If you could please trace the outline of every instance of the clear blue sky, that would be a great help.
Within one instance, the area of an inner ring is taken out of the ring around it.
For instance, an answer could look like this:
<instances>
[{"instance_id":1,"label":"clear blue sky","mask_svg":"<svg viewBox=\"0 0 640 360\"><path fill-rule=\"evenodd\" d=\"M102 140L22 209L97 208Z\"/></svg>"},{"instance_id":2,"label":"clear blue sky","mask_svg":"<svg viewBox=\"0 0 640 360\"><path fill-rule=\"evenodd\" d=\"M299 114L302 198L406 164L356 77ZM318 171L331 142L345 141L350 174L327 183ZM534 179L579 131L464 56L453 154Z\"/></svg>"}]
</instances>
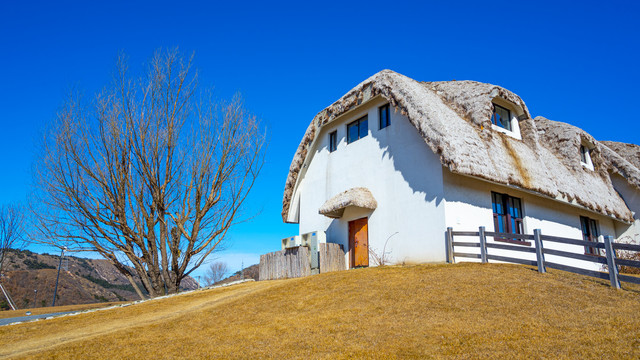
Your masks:
<instances>
[{"instance_id":1,"label":"clear blue sky","mask_svg":"<svg viewBox=\"0 0 640 360\"><path fill-rule=\"evenodd\" d=\"M640 143L638 105L640 97L640 6L637 1L552 1L428 2L304 2L282 3L123 1L43 2L3 1L0 5L0 203L24 202L28 193L36 138L44 123L51 120L68 90L74 86L92 95L108 82L119 51L129 54L131 67L140 67L158 47L178 47L187 53L194 51L202 84L214 86L219 97L229 98L237 91L241 92L249 109L260 117L271 133L266 165L247 209L260 215L256 219L233 230L229 249L223 254L235 270L243 258L246 264L256 262L259 254L279 249L280 238L297 233L297 226L283 224L280 217L282 192L292 156L305 130L314 115L364 79L386 67L418 80L474 80L502 85L523 97L532 114L577 125L601 140Z\"/></svg>"}]
</instances>

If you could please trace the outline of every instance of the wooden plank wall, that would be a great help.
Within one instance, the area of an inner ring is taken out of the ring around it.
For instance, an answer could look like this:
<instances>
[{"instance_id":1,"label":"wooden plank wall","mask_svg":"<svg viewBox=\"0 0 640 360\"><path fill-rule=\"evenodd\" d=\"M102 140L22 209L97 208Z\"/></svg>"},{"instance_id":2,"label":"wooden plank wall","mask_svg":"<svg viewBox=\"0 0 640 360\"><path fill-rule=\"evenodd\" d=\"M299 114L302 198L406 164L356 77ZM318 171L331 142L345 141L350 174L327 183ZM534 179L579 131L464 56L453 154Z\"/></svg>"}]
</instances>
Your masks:
<instances>
[{"instance_id":1,"label":"wooden plank wall","mask_svg":"<svg viewBox=\"0 0 640 360\"><path fill-rule=\"evenodd\" d=\"M344 270L346 269L345 254L342 248L339 244L327 243L319 243L319 261L320 273L324 273L328 272Z\"/></svg>"},{"instance_id":2,"label":"wooden plank wall","mask_svg":"<svg viewBox=\"0 0 640 360\"><path fill-rule=\"evenodd\" d=\"M311 274L310 270L309 249L305 247L296 247L265 254L260 256L259 276L259 280L271 280L307 276Z\"/></svg>"},{"instance_id":3,"label":"wooden plank wall","mask_svg":"<svg viewBox=\"0 0 640 360\"><path fill-rule=\"evenodd\" d=\"M311 275L311 268L309 258L309 249L306 247L297 247L265 254L260 256L259 276L259 280L269 280L302 277ZM346 269L344 252L338 244L321 244L319 246L319 258L320 272L324 272L337 271Z\"/></svg>"}]
</instances>

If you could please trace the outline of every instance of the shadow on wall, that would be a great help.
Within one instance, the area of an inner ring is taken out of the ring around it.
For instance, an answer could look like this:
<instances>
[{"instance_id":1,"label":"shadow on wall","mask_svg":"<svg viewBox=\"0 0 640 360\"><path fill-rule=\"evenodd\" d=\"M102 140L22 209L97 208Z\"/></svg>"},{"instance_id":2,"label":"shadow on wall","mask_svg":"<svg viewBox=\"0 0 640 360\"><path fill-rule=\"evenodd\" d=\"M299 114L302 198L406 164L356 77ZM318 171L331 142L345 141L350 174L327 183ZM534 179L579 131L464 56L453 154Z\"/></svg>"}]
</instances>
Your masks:
<instances>
[{"instance_id":1,"label":"shadow on wall","mask_svg":"<svg viewBox=\"0 0 640 360\"><path fill-rule=\"evenodd\" d=\"M338 139L338 155L342 158L327 160L327 167L334 174L342 174L341 182L346 178L356 181L346 181L348 187L363 186L369 188L378 202L379 210L360 213L347 210L341 219L330 219L326 230L328 242L341 244L348 252L348 221L371 215L372 222L376 216L384 216L384 227L379 229L371 244L379 251L391 251L397 241L412 240L424 234L418 235L407 230L407 226L418 223L424 229L426 220L438 225L437 231L440 235L440 226L444 231L444 218L425 219L421 224L421 214L441 206L444 198L442 167L438 156L433 153L413 125L405 117L393 116L391 125L383 129L378 129L376 119L370 119L369 124L370 128L366 137L346 146L344 136ZM322 140L314 155L318 156L322 152L330 153L326 142ZM330 177L327 169L326 179L327 187L332 189L331 182L338 181ZM388 238L397 233L403 233L401 237L396 236L386 244ZM318 136L327 137L330 131L324 131ZM390 202L396 202L392 208L385 205ZM354 153L344 153L353 147ZM426 208L420 204L431 204ZM336 195L331 192L327 197ZM411 256L404 253L401 257ZM381 206L386 208L382 213ZM372 167L363 169L363 166Z\"/></svg>"},{"instance_id":2,"label":"shadow on wall","mask_svg":"<svg viewBox=\"0 0 640 360\"><path fill-rule=\"evenodd\" d=\"M399 176L412 192L426 202L435 202L435 206L439 206L444 198L442 190L439 194L433 193L434 184L442 188L442 166L438 157L429 147L412 124L405 117L394 117L391 125L383 129L377 129L376 122L370 120L369 124L370 128L367 136L374 140L377 147L377 151L380 155L380 164L390 163L393 168L393 176ZM356 163L349 164L343 169L333 169L340 173L348 173L352 171L358 171L358 165L362 162L356 159ZM323 142L323 146L316 149L314 157L323 152L330 153L327 144ZM338 139L339 146L346 142L345 136ZM328 131L323 131L319 136L328 137ZM439 172L433 173L428 171L436 167ZM326 194L331 197L337 194ZM366 186L365 183L358 186Z\"/></svg>"}]
</instances>

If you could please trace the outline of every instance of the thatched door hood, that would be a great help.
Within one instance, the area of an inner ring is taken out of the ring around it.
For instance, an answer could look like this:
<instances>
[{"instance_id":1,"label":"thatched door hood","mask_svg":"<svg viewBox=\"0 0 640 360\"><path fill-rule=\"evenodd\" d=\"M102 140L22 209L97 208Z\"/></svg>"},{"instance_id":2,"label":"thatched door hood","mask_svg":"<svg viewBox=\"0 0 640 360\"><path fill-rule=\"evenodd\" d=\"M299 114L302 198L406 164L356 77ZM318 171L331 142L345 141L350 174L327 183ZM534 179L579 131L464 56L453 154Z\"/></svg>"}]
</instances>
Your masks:
<instances>
[{"instance_id":1,"label":"thatched door hood","mask_svg":"<svg viewBox=\"0 0 640 360\"><path fill-rule=\"evenodd\" d=\"M316 115L307 129L293 158L284 190L282 217L285 222L298 222L290 213L290 203L298 184L303 164L311 160L307 157L321 128L346 112L359 106L378 95L388 100L393 107L407 117L434 153L438 155L443 166L447 167L451 172L534 192L540 195L579 206L627 222L633 221L632 213L613 187L608 171L614 171L611 159L619 155L599 143L584 131L566 124L557 123L540 117L533 120L523 99L508 90L495 85L471 81L419 82L390 70L383 70L358 85L337 101ZM491 126L492 102L495 97L499 97L511 103L520 110L520 125L522 141L493 130ZM581 137L586 137L595 144L596 172L581 168L578 152ZM640 170L626 161L632 167L624 174L633 186L640 188ZM565 144L568 148L557 148L558 143Z\"/></svg>"},{"instance_id":2,"label":"thatched door hood","mask_svg":"<svg viewBox=\"0 0 640 360\"><path fill-rule=\"evenodd\" d=\"M345 208L351 206L374 210L377 208L377 202L371 193L367 188L359 187L349 189L334 196L323 204L319 209L319 214L321 214L331 218L339 218L343 215Z\"/></svg>"}]
</instances>

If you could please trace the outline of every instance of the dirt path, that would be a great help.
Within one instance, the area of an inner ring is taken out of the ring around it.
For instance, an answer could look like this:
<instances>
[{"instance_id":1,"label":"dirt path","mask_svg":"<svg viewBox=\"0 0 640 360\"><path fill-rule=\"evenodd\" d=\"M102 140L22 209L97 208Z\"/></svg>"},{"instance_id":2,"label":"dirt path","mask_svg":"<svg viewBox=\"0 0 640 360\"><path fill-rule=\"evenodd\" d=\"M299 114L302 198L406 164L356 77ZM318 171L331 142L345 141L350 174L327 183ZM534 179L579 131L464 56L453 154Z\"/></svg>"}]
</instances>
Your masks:
<instances>
[{"instance_id":1,"label":"dirt path","mask_svg":"<svg viewBox=\"0 0 640 360\"><path fill-rule=\"evenodd\" d=\"M67 343L78 341L88 341L92 338L125 329L147 326L154 323L165 321L191 313L217 307L251 294L265 290L277 285L277 282L252 282L224 288L205 291L179 296L161 301L151 301L127 307L49 320L45 323L38 322L9 326L0 328L0 357L15 357L28 355Z\"/></svg>"}]
</instances>

